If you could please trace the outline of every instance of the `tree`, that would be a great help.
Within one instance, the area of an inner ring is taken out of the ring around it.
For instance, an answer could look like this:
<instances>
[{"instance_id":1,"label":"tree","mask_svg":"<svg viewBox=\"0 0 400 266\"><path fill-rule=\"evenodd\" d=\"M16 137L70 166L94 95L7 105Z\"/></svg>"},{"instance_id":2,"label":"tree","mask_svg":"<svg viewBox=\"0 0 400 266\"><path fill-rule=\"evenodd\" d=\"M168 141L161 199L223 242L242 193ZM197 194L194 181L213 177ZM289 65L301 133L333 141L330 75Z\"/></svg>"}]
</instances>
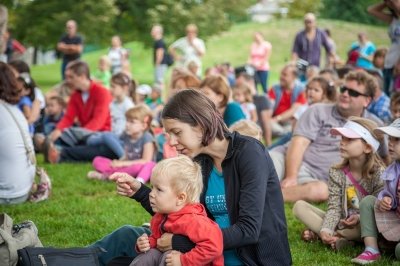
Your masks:
<instances>
[{"instance_id":1,"label":"tree","mask_svg":"<svg viewBox=\"0 0 400 266\"><path fill-rule=\"evenodd\" d=\"M318 14L322 7L322 5L321 0L294 0L293 2L289 2L284 5L288 7L289 11L288 13L288 17L295 18L303 18L303 16L307 13L311 12L317 14Z\"/></svg>"},{"instance_id":2,"label":"tree","mask_svg":"<svg viewBox=\"0 0 400 266\"><path fill-rule=\"evenodd\" d=\"M14 34L17 38L25 43L38 48L47 49L54 48L62 33L65 32L65 24L67 20L72 19L76 20L78 24L78 30L84 37L86 43L105 44L110 42L110 37L113 33L113 23L117 11L113 0L96 0L96 4L91 0L82 0L78 1L72 0L54 1L37 0L33 1L27 1L14 8L15 15Z\"/></svg>"},{"instance_id":3,"label":"tree","mask_svg":"<svg viewBox=\"0 0 400 266\"><path fill-rule=\"evenodd\" d=\"M321 15L326 18L355 22L369 24L376 24L378 21L368 14L366 10L368 6L376 3L376 0L359 0L355 1L341 0L323 0L324 9L321 10Z\"/></svg>"}]
</instances>

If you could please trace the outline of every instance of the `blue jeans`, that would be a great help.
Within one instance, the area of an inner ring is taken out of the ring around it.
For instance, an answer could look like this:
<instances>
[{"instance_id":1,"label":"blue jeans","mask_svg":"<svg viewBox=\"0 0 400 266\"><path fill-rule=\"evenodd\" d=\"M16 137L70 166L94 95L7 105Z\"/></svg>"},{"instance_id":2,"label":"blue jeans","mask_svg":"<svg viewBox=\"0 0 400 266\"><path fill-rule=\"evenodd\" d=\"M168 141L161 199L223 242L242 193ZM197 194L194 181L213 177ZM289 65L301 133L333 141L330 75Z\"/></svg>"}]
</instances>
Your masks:
<instances>
[{"instance_id":1,"label":"blue jeans","mask_svg":"<svg viewBox=\"0 0 400 266\"><path fill-rule=\"evenodd\" d=\"M260 83L262 87L264 93L267 93L268 87L268 79L269 71L256 71L255 81L256 89L259 82Z\"/></svg>"},{"instance_id":2,"label":"blue jeans","mask_svg":"<svg viewBox=\"0 0 400 266\"><path fill-rule=\"evenodd\" d=\"M18 204L26 202L28 200L30 193L27 194L16 198L0 198L0 205L5 205Z\"/></svg>"},{"instance_id":3,"label":"blue jeans","mask_svg":"<svg viewBox=\"0 0 400 266\"><path fill-rule=\"evenodd\" d=\"M123 145L120 140L118 136L115 133L111 132L100 132L98 133L93 134L86 140L86 144L89 146L97 146L103 144L109 148L118 158L121 158L124 154L124 150Z\"/></svg>"},{"instance_id":4,"label":"blue jeans","mask_svg":"<svg viewBox=\"0 0 400 266\"><path fill-rule=\"evenodd\" d=\"M138 237L145 233L150 236L150 230L146 228L142 227L137 227L126 225L117 229L110 234L98 241L89 246L95 248L102 248L106 251L99 255L99 259L100 265L107 265L113 258L120 257L132 257L132 261L137 255L135 248L136 242Z\"/></svg>"}]
</instances>

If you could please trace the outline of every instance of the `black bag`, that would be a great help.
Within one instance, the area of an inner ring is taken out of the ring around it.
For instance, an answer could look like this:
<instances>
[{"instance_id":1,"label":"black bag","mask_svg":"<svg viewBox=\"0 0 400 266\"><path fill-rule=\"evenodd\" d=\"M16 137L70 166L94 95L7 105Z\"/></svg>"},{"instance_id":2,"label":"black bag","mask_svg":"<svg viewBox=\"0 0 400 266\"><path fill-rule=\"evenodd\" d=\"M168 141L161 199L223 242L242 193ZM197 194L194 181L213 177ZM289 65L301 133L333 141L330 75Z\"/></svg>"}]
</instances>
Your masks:
<instances>
[{"instance_id":1,"label":"black bag","mask_svg":"<svg viewBox=\"0 0 400 266\"><path fill-rule=\"evenodd\" d=\"M98 256L100 252L104 252L99 248L48 248L50 247L36 248L29 247L18 250L18 266L85 266L96 266L100 265L98 260Z\"/></svg>"},{"instance_id":2,"label":"black bag","mask_svg":"<svg viewBox=\"0 0 400 266\"><path fill-rule=\"evenodd\" d=\"M172 55L170 53L166 52L165 57L165 61L168 66L172 66L174 63L174 59Z\"/></svg>"}]
</instances>

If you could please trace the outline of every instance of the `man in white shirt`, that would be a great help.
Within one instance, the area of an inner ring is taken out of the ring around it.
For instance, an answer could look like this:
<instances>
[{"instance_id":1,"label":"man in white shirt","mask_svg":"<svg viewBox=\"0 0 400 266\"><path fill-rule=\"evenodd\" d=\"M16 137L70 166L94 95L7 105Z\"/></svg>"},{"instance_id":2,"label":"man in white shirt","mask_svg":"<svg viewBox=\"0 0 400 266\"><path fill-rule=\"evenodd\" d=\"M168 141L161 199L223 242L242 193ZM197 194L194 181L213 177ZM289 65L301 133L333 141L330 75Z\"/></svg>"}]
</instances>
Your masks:
<instances>
[{"instance_id":1,"label":"man in white shirt","mask_svg":"<svg viewBox=\"0 0 400 266\"><path fill-rule=\"evenodd\" d=\"M187 67L188 64L193 61L199 66L197 75L201 75L201 57L204 56L206 50L205 45L203 40L197 38L198 29L195 24L189 24L186 28L186 36L179 39L174 42L169 48L170 53L174 58L175 62L178 62L179 66ZM177 51L180 51L179 55Z\"/></svg>"}]
</instances>

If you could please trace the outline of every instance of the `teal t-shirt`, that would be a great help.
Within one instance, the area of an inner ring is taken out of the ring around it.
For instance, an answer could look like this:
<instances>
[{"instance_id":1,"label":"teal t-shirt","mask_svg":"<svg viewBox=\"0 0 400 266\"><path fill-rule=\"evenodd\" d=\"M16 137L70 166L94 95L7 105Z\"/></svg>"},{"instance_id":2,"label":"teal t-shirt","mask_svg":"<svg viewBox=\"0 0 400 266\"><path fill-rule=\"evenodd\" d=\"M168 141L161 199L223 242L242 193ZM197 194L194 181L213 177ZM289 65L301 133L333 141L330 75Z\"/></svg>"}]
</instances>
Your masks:
<instances>
[{"instance_id":1,"label":"teal t-shirt","mask_svg":"<svg viewBox=\"0 0 400 266\"><path fill-rule=\"evenodd\" d=\"M229 127L236 122L243 119L246 119L246 117L239 103L235 102L229 102L227 105L223 115L223 119L226 125Z\"/></svg>"},{"instance_id":2,"label":"teal t-shirt","mask_svg":"<svg viewBox=\"0 0 400 266\"><path fill-rule=\"evenodd\" d=\"M225 192L224 179L223 174L219 172L214 166L208 181L208 187L205 196L205 204L208 209L215 219L215 221L221 229L231 226L226 204L225 196ZM224 250L224 265L235 266L243 265L236 253L237 252L233 249L229 250Z\"/></svg>"}]
</instances>

